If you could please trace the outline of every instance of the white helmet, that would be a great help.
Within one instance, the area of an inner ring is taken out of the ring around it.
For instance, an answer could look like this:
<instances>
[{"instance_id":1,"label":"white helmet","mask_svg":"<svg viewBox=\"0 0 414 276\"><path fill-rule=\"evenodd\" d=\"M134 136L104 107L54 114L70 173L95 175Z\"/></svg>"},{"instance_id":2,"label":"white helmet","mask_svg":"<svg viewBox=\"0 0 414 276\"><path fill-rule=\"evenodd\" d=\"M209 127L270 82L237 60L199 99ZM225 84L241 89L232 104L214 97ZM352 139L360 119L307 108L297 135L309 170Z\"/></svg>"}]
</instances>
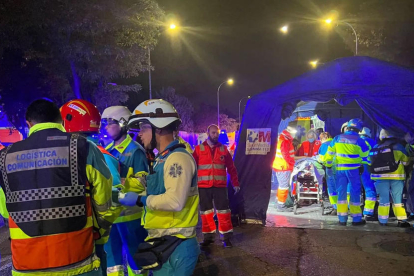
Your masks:
<instances>
[{"instance_id":1,"label":"white helmet","mask_svg":"<svg viewBox=\"0 0 414 276\"><path fill-rule=\"evenodd\" d=\"M380 132L379 139L380 137L380 141L381 140L389 138L393 138L394 137L391 132L388 131L384 129L383 128Z\"/></svg>"},{"instance_id":2,"label":"white helmet","mask_svg":"<svg viewBox=\"0 0 414 276\"><path fill-rule=\"evenodd\" d=\"M107 119L105 120L112 119L118 121L121 126L125 126L129 119L132 114L127 107L123 106L112 106L107 108L106 108L102 114L101 119L102 120Z\"/></svg>"},{"instance_id":3,"label":"white helmet","mask_svg":"<svg viewBox=\"0 0 414 276\"><path fill-rule=\"evenodd\" d=\"M363 129L358 133L361 135L367 136L367 137L371 138L371 132L369 128L365 127L363 127Z\"/></svg>"},{"instance_id":4,"label":"white helmet","mask_svg":"<svg viewBox=\"0 0 414 276\"><path fill-rule=\"evenodd\" d=\"M133 115L129 118L128 127L135 123L135 124L142 121L147 121L152 125L157 128L163 128L177 121L177 123L182 123L178 113L172 104L164 100L160 99L154 99L145 101L137 106L133 112Z\"/></svg>"},{"instance_id":5,"label":"white helmet","mask_svg":"<svg viewBox=\"0 0 414 276\"><path fill-rule=\"evenodd\" d=\"M342 124L344 125L341 126L341 133L344 133L345 131L346 126L347 128L348 122L346 122Z\"/></svg>"}]
</instances>

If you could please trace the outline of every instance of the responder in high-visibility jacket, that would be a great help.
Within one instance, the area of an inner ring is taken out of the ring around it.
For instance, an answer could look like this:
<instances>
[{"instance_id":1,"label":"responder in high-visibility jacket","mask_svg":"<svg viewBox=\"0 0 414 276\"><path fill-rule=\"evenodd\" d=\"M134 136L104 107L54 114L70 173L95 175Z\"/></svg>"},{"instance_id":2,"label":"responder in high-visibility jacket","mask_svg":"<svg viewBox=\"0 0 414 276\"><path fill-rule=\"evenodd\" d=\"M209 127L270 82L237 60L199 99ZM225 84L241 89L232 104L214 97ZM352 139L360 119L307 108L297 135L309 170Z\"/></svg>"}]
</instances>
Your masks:
<instances>
[{"instance_id":1,"label":"responder in high-visibility jacket","mask_svg":"<svg viewBox=\"0 0 414 276\"><path fill-rule=\"evenodd\" d=\"M325 167L332 167L335 159L335 163L337 179L336 185L338 194L337 212L339 219L339 224L345 226L348 219L347 189L348 182L350 186L350 211L352 219L352 226L363 225L367 222L362 219L362 214L360 206L361 184L359 170L362 164L367 163L369 151L368 147L364 140L360 138L358 134L363 127L361 119L353 119L348 122L346 133L336 136L332 141L325 156Z\"/></svg>"},{"instance_id":2,"label":"responder in high-visibility jacket","mask_svg":"<svg viewBox=\"0 0 414 276\"><path fill-rule=\"evenodd\" d=\"M374 217L374 211L377 197L377 193L375 187L374 182L371 178L370 166L369 165L369 159L367 164L363 164L364 170L361 176L362 183L365 191L365 201L363 214L366 221L374 221L378 220ZM361 138L365 141L370 150L376 145L375 141L371 137L371 132L369 128L364 127L359 134Z\"/></svg>"},{"instance_id":3,"label":"responder in high-visibility jacket","mask_svg":"<svg viewBox=\"0 0 414 276\"><path fill-rule=\"evenodd\" d=\"M155 159L146 180L147 196L141 196L136 193L130 192L120 199L121 204L129 206L145 206L145 212L143 218L144 227L148 230L148 242L157 237L175 241L173 245L176 246L169 256L162 256L169 259L162 266L160 270L153 271L153 276L170 275L190 276L193 272L200 252L196 237L196 228L198 221L198 208L199 200L197 184L197 168L193 158L178 141L174 139L173 132L176 131L181 121L177 112L171 104L163 100L153 99L144 102L137 106L128 123L129 127L140 129L139 135L144 146L148 150L157 149L159 153Z\"/></svg>"},{"instance_id":4,"label":"responder in high-visibility jacket","mask_svg":"<svg viewBox=\"0 0 414 276\"><path fill-rule=\"evenodd\" d=\"M376 190L379 195L378 220L380 225L385 226L388 221L390 205L390 193L393 201L393 211L398 220L398 227L410 227L410 224L406 221L407 217L402 199L404 184L406 177L404 165L406 167L409 163L409 157L404 147L397 138L392 135L389 131L382 129L380 133L380 138L381 142L373 148L378 148L386 146L392 146L395 162L398 163L398 168L396 171L387 173L371 173L371 179L375 181Z\"/></svg>"},{"instance_id":5,"label":"responder in high-visibility jacket","mask_svg":"<svg viewBox=\"0 0 414 276\"><path fill-rule=\"evenodd\" d=\"M208 135L208 139L196 147L193 156L198 168L198 183L200 198L200 211L202 222L203 242L200 243L201 246L208 246L215 241L216 225L214 219L214 209L216 209L218 224L218 228L222 241L223 247L228 248L233 247L230 238L233 233L233 226L231 220L231 212L229 205L227 183L227 175L228 173L234 190L237 194L240 189L237 172L232 157L226 147L218 141L220 131L217 125L210 125L207 130Z\"/></svg>"},{"instance_id":6,"label":"responder in high-visibility jacket","mask_svg":"<svg viewBox=\"0 0 414 276\"><path fill-rule=\"evenodd\" d=\"M63 121L63 126L68 133L77 133L97 145L104 157L112 176L113 193L119 191L113 186L122 186L119 171L120 168L118 160L114 157L99 144L99 127L101 119L101 116L96 106L85 100L78 99L67 102L60 109ZM109 237L110 231L106 231L105 233L101 233L101 239L97 241L95 246L97 254L101 261L102 275L107 276L107 260L106 253L104 249L104 244L108 241ZM113 202L113 208L112 206L113 218L106 218L113 223L118 217L122 210L122 206L116 207L116 203ZM118 193L115 193L116 201L118 198Z\"/></svg>"},{"instance_id":7,"label":"responder in high-visibility jacket","mask_svg":"<svg viewBox=\"0 0 414 276\"><path fill-rule=\"evenodd\" d=\"M312 157L318 155L318 152L321 145L321 141L317 140L317 136L315 131L313 130L309 130L306 136L307 140L303 142L299 148L296 153L296 156Z\"/></svg>"},{"instance_id":8,"label":"responder in high-visibility jacket","mask_svg":"<svg viewBox=\"0 0 414 276\"><path fill-rule=\"evenodd\" d=\"M275 173L278 182L277 199L277 211L282 212L288 212L293 211L292 208L288 208L285 204L289 193L290 179L293 169L295 162L295 158L294 154L295 152L293 144L293 135L298 131L292 126L288 126L279 136L276 151L276 155L273 164L273 170Z\"/></svg>"},{"instance_id":9,"label":"responder in high-visibility jacket","mask_svg":"<svg viewBox=\"0 0 414 276\"><path fill-rule=\"evenodd\" d=\"M102 115L100 129L102 134L106 135L114 141L106 147L106 150L120 161L120 171L121 181L124 185L123 192L134 191L141 193L145 191L145 187L142 185L131 187L129 180L134 176L141 177L142 172L148 172L148 165L144 148L137 142L132 140L127 133L127 123L131 113L125 106L113 106L105 109ZM137 206L124 208L111 230L109 242L105 244L105 251L107 252L108 266L107 272L108 276L120 276L124 275L124 260L127 260L128 276L141 274L141 268L134 263L133 256L137 250L140 243L145 240L147 233L141 224L142 208ZM126 256L122 255L124 251Z\"/></svg>"},{"instance_id":10,"label":"responder in high-visibility jacket","mask_svg":"<svg viewBox=\"0 0 414 276\"><path fill-rule=\"evenodd\" d=\"M338 198L335 180L335 166L331 166L333 167L326 167L326 179L329 197L330 202L333 208L332 213L331 211L330 215L337 215L337 204ZM331 136L328 132L324 132L320 134L320 139L322 144L319 149L319 153L318 158L319 162L324 163L325 161L325 156L328 150L329 145L330 145L332 140L333 140Z\"/></svg>"},{"instance_id":11,"label":"responder in high-visibility jacket","mask_svg":"<svg viewBox=\"0 0 414 276\"><path fill-rule=\"evenodd\" d=\"M6 201L1 200L2 210L6 207L9 213L9 222L13 263L13 275L25 276L46 275L52 276L71 275L102 275L99 259L95 253L94 245L111 226L110 220L114 215L111 209L111 189L112 177L102 154L95 145L77 134L66 133L62 125L62 118L58 107L50 101L41 99L30 104L25 115L30 129L28 138L12 145L0 152L0 169L3 176L0 180L0 184L5 194ZM94 227L100 227L99 231L94 232Z\"/></svg>"}]
</instances>

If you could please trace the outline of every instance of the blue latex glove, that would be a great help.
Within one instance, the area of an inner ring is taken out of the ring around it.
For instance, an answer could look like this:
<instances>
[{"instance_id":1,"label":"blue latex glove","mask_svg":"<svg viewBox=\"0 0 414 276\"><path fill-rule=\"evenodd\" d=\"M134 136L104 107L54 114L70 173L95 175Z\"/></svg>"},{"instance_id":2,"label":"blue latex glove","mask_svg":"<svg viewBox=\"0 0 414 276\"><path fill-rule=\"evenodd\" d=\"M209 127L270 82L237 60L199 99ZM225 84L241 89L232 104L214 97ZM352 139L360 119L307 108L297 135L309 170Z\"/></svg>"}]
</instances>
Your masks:
<instances>
[{"instance_id":1,"label":"blue latex glove","mask_svg":"<svg viewBox=\"0 0 414 276\"><path fill-rule=\"evenodd\" d=\"M119 193L119 198L118 198L120 203L125 206L136 206L136 202L138 198L139 195L137 193L131 192L129 192L125 194L121 193Z\"/></svg>"}]
</instances>

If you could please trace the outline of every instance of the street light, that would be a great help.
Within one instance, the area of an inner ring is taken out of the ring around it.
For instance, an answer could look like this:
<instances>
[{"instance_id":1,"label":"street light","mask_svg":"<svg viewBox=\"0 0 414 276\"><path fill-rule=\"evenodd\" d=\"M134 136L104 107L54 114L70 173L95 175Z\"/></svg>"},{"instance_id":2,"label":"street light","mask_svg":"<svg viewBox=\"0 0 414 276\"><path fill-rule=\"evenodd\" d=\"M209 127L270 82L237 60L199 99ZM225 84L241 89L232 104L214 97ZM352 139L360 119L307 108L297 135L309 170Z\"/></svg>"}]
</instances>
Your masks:
<instances>
[{"instance_id":1,"label":"street light","mask_svg":"<svg viewBox=\"0 0 414 276\"><path fill-rule=\"evenodd\" d=\"M152 99L152 88L151 71L151 50L149 46L148 47L148 63L149 81L149 98ZM169 26L170 31L171 30L175 30L177 29L177 25L173 23L172 22Z\"/></svg>"},{"instance_id":2,"label":"street light","mask_svg":"<svg viewBox=\"0 0 414 276\"><path fill-rule=\"evenodd\" d=\"M280 31L285 34L288 32L288 26L286 25L282 27L281 26Z\"/></svg>"},{"instance_id":3,"label":"street light","mask_svg":"<svg viewBox=\"0 0 414 276\"><path fill-rule=\"evenodd\" d=\"M358 54L358 37L356 31L353 26L349 23L345 21L336 21L340 24L341 23L346 25L350 27L352 30L354 34L356 42L355 43L355 56L359 55ZM330 25L333 21L333 19L332 18L328 18L324 20L326 24Z\"/></svg>"},{"instance_id":4,"label":"street light","mask_svg":"<svg viewBox=\"0 0 414 276\"><path fill-rule=\"evenodd\" d=\"M220 121L219 104L219 94L221 86L226 83L229 85L233 85L234 81L234 80L230 78L231 79L229 79L225 81L220 84L217 90L217 119L218 121L217 126L220 127Z\"/></svg>"},{"instance_id":5,"label":"street light","mask_svg":"<svg viewBox=\"0 0 414 276\"><path fill-rule=\"evenodd\" d=\"M314 61L310 61L309 64L313 67L311 68L316 68L318 64L319 61L317 60L312 60Z\"/></svg>"},{"instance_id":6,"label":"street light","mask_svg":"<svg viewBox=\"0 0 414 276\"><path fill-rule=\"evenodd\" d=\"M239 101L239 123L241 126L241 102L245 99L247 98L248 99L252 98L250 97L252 96L248 96L243 98Z\"/></svg>"}]
</instances>

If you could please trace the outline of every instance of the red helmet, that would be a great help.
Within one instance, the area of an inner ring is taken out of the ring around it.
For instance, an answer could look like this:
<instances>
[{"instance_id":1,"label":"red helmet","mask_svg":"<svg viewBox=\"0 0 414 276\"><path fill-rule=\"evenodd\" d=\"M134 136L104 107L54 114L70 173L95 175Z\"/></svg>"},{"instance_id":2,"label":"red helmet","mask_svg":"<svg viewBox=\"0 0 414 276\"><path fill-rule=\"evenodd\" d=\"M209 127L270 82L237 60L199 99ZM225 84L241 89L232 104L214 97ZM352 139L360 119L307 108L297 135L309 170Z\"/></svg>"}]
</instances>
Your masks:
<instances>
[{"instance_id":1,"label":"red helmet","mask_svg":"<svg viewBox=\"0 0 414 276\"><path fill-rule=\"evenodd\" d=\"M68 102L62 106L60 110L63 120L63 124L67 132L99 132L101 116L97 108L91 103L85 100L80 99L76 99Z\"/></svg>"}]
</instances>

